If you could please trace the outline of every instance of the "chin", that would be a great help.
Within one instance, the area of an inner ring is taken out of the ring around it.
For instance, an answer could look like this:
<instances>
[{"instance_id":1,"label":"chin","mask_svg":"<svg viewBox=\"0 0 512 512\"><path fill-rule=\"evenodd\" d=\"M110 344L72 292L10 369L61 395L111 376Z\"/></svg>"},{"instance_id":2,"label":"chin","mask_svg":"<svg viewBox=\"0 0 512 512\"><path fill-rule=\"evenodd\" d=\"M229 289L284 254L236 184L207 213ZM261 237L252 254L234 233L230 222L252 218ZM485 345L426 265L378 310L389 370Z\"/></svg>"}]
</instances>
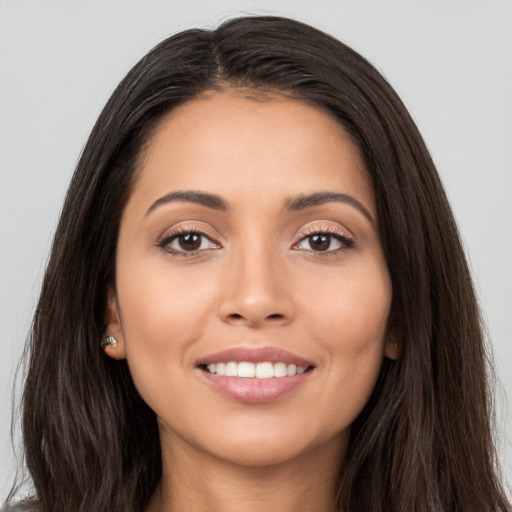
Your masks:
<instances>
[{"instance_id":1,"label":"chin","mask_svg":"<svg viewBox=\"0 0 512 512\"><path fill-rule=\"evenodd\" d=\"M348 436L348 429L337 433L322 433L308 432L303 425L298 425L297 428L285 428L281 427L277 429L265 428L246 429L235 432L230 429L216 431L225 433L221 436L209 440L208 445L203 444L202 451L211 453L214 457L235 465L253 467L275 466L297 461L303 458L316 458L320 453L327 452L332 454L336 453L339 461L342 457Z\"/></svg>"}]
</instances>

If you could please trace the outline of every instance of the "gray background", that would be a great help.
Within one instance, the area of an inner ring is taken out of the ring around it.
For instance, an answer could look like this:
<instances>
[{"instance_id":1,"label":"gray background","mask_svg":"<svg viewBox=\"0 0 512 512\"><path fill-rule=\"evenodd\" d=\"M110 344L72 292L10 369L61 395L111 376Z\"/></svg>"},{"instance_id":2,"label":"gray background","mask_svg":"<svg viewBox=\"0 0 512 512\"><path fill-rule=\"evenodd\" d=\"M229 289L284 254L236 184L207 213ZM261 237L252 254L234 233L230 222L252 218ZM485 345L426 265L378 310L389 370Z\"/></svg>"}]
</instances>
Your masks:
<instances>
[{"instance_id":1,"label":"gray background","mask_svg":"<svg viewBox=\"0 0 512 512\"><path fill-rule=\"evenodd\" d=\"M211 26L231 16L248 13L286 15L309 23L330 33L352 46L375 64L399 92L422 131L448 191L468 251L502 383L496 394L501 453L507 481L512 481L512 422L507 410L507 396L512 396L512 344L509 336L512 331L512 172L512 0L281 0L212 0L206 1L100 0L0 0L0 441L0 500L5 495L14 471L9 437L11 397L15 371L29 324L51 240L67 184L90 129L115 85L142 55L169 34L193 26Z\"/></svg>"}]
</instances>

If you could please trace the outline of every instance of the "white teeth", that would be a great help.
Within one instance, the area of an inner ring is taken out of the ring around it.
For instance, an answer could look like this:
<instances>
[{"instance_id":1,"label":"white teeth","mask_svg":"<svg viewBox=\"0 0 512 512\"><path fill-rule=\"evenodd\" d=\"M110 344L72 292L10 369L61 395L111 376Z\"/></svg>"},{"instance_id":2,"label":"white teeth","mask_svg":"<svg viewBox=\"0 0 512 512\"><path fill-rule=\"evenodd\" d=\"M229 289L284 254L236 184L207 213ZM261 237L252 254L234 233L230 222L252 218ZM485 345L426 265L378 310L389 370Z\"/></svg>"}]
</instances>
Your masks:
<instances>
[{"instance_id":1,"label":"white teeth","mask_svg":"<svg viewBox=\"0 0 512 512\"><path fill-rule=\"evenodd\" d=\"M235 377L238 376L238 366L236 362L229 362L226 364L225 371L225 376L231 377Z\"/></svg>"},{"instance_id":2,"label":"white teeth","mask_svg":"<svg viewBox=\"0 0 512 512\"><path fill-rule=\"evenodd\" d=\"M287 367L285 363L278 362L273 365L273 376L276 377L283 377L287 376Z\"/></svg>"},{"instance_id":3,"label":"white teeth","mask_svg":"<svg viewBox=\"0 0 512 512\"><path fill-rule=\"evenodd\" d=\"M281 362L274 363L268 362L263 362L255 364L250 362L236 362L232 361L227 363L212 363L207 365L207 370L211 373L230 377L253 378L261 379L278 378L297 375L305 372L308 367L298 367L293 364L288 364Z\"/></svg>"},{"instance_id":4,"label":"white teeth","mask_svg":"<svg viewBox=\"0 0 512 512\"><path fill-rule=\"evenodd\" d=\"M261 362L263 363L258 363L256 366L256 377L260 379L266 379L274 377L274 371L273 364L269 362Z\"/></svg>"},{"instance_id":5,"label":"white teeth","mask_svg":"<svg viewBox=\"0 0 512 512\"><path fill-rule=\"evenodd\" d=\"M297 373L297 369L296 365L292 364L288 364L290 365L287 365L287 374L288 376L292 376L296 374Z\"/></svg>"},{"instance_id":6,"label":"white teeth","mask_svg":"<svg viewBox=\"0 0 512 512\"><path fill-rule=\"evenodd\" d=\"M246 362L240 362L242 363L238 363L238 368L237 373L238 377L251 378L255 377L256 375L256 368L254 363Z\"/></svg>"}]
</instances>

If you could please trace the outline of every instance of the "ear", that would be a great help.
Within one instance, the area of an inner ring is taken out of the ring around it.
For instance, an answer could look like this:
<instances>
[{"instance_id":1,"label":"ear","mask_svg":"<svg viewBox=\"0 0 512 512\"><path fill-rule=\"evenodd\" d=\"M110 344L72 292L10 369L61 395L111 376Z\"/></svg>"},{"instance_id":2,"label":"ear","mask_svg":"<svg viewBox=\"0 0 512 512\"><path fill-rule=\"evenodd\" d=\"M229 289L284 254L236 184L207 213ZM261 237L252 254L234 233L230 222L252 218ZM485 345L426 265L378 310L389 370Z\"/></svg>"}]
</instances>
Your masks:
<instances>
[{"instance_id":1,"label":"ear","mask_svg":"<svg viewBox=\"0 0 512 512\"><path fill-rule=\"evenodd\" d=\"M398 359L400 355L399 336L397 327L395 322L391 321L388 325L386 339L385 352L385 356L390 359L394 360Z\"/></svg>"},{"instance_id":2,"label":"ear","mask_svg":"<svg viewBox=\"0 0 512 512\"><path fill-rule=\"evenodd\" d=\"M105 315L105 322L106 326L104 335L104 339L113 336L117 342L116 346L111 344L104 347L105 354L114 359L122 359L126 358L126 349L119 311L119 307L115 290L113 286L110 286L107 293L107 299Z\"/></svg>"},{"instance_id":3,"label":"ear","mask_svg":"<svg viewBox=\"0 0 512 512\"><path fill-rule=\"evenodd\" d=\"M385 356L390 359L395 360L399 359L399 352L400 352L398 344L395 338L391 336L387 339L385 350Z\"/></svg>"}]
</instances>

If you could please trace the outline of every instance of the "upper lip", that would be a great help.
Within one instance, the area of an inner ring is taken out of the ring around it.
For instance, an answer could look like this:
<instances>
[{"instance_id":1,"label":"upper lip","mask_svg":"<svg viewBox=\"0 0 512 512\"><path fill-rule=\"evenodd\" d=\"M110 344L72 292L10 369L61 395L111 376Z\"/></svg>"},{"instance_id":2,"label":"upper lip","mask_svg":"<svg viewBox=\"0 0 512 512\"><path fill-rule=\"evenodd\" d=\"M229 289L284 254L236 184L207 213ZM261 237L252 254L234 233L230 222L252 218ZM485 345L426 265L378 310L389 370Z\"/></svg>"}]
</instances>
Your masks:
<instances>
[{"instance_id":1,"label":"upper lip","mask_svg":"<svg viewBox=\"0 0 512 512\"><path fill-rule=\"evenodd\" d=\"M204 366L215 363L242 362L251 362L253 363L268 362L274 363L281 362L288 364L293 364L299 367L304 367L313 366L312 362L285 350L275 347L264 347L260 348L242 347L237 347L218 352L199 359L196 363L197 366Z\"/></svg>"}]
</instances>

